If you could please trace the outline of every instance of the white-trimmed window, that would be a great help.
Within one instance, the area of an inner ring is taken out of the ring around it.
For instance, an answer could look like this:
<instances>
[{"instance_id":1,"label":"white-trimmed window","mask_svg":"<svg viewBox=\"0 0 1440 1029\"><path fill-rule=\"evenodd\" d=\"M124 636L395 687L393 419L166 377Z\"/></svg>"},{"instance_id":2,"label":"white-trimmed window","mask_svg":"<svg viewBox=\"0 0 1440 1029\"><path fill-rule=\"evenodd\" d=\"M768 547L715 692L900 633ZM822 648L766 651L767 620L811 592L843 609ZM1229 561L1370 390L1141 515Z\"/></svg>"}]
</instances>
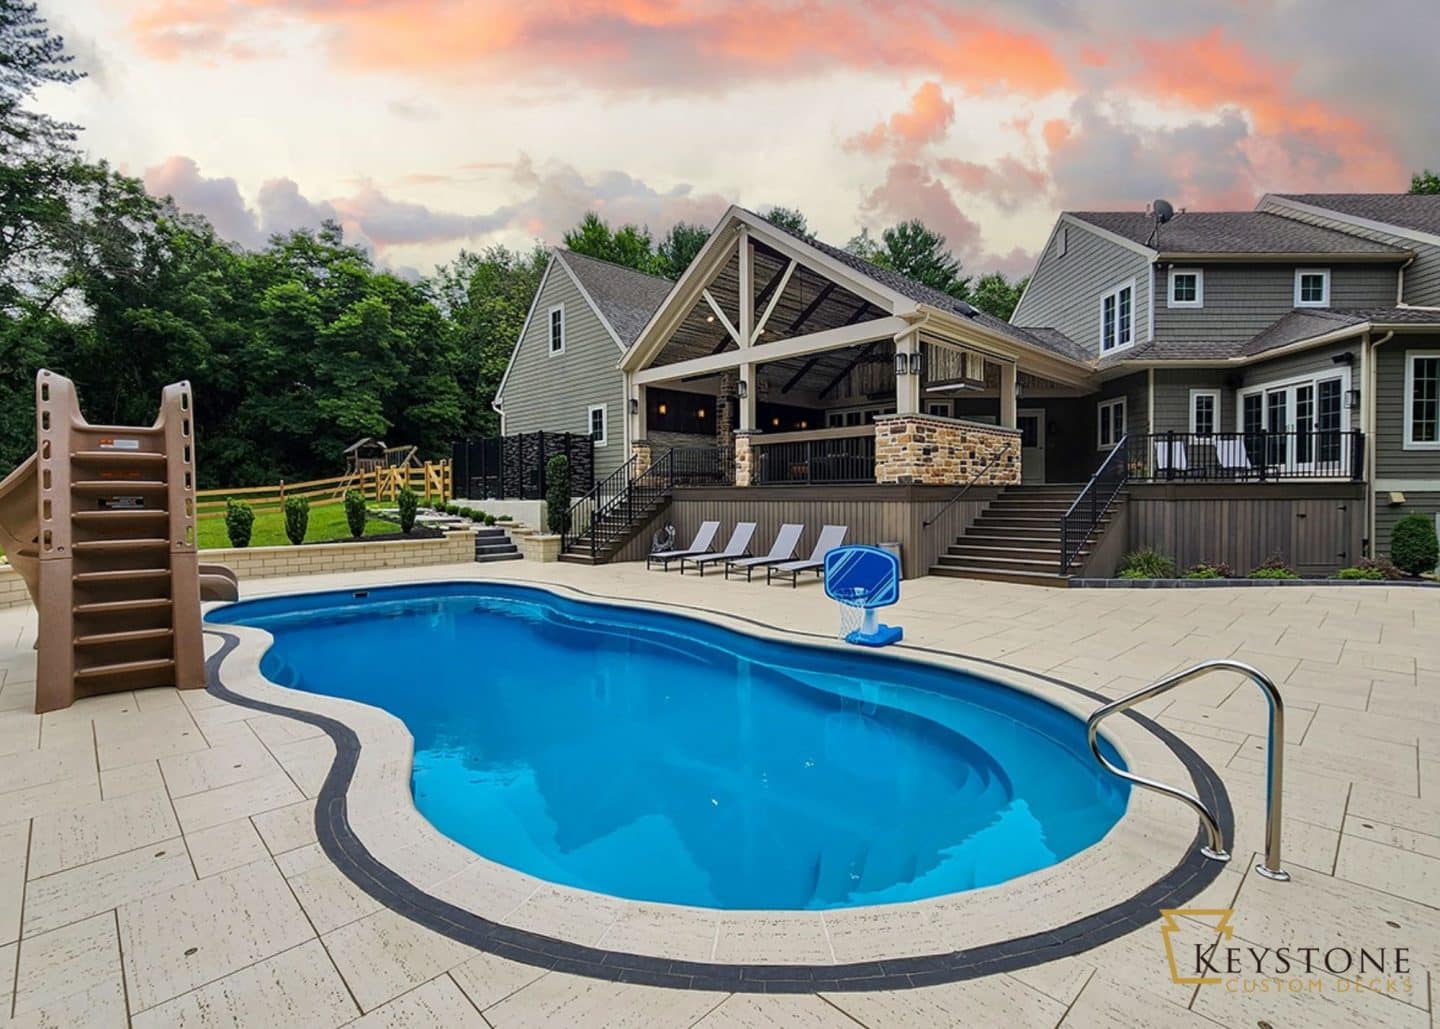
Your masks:
<instances>
[{"instance_id":1,"label":"white-trimmed window","mask_svg":"<svg viewBox=\"0 0 1440 1029\"><path fill-rule=\"evenodd\" d=\"M1068 226L1061 225L1056 236L1055 247L1057 257L1064 257L1068 251Z\"/></svg>"},{"instance_id":2,"label":"white-trimmed window","mask_svg":"<svg viewBox=\"0 0 1440 1029\"><path fill-rule=\"evenodd\" d=\"M606 405L591 405L587 411L587 419L590 436L595 447L604 447L607 442L607 412Z\"/></svg>"},{"instance_id":3,"label":"white-trimmed window","mask_svg":"<svg viewBox=\"0 0 1440 1029\"><path fill-rule=\"evenodd\" d=\"M1327 307L1330 303L1330 269L1300 268L1295 271L1294 294L1294 307Z\"/></svg>"},{"instance_id":4,"label":"white-trimmed window","mask_svg":"<svg viewBox=\"0 0 1440 1029\"><path fill-rule=\"evenodd\" d=\"M1220 390L1192 389L1189 394L1189 430L1192 435L1209 436L1219 431Z\"/></svg>"},{"instance_id":5,"label":"white-trimmed window","mask_svg":"<svg viewBox=\"0 0 1440 1029\"><path fill-rule=\"evenodd\" d=\"M1170 267L1168 275L1167 306L1171 308L1203 308L1204 291L1203 280L1203 270L1198 268L1182 268Z\"/></svg>"},{"instance_id":6,"label":"white-trimmed window","mask_svg":"<svg viewBox=\"0 0 1440 1029\"><path fill-rule=\"evenodd\" d=\"M1408 450L1440 449L1440 351L1408 351L1406 355L1404 448Z\"/></svg>"},{"instance_id":7,"label":"white-trimmed window","mask_svg":"<svg viewBox=\"0 0 1440 1029\"><path fill-rule=\"evenodd\" d=\"M1106 353L1133 345L1135 325L1134 281L1132 280L1103 295L1101 306L1101 352Z\"/></svg>"},{"instance_id":8,"label":"white-trimmed window","mask_svg":"<svg viewBox=\"0 0 1440 1029\"><path fill-rule=\"evenodd\" d=\"M549 354L554 355L565 353L565 329L564 304L559 304L549 308L547 315Z\"/></svg>"},{"instance_id":9,"label":"white-trimmed window","mask_svg":"<svg viewBox=\"0 0 1440 1029\"><path fill-rule=\"evenodd\" d=\"M1097 404L1098 429L1097 442L1098 449L1105 450L1114 448L1126 434L1127 398L1121 397Z\"/></svg>"}]
</instances>

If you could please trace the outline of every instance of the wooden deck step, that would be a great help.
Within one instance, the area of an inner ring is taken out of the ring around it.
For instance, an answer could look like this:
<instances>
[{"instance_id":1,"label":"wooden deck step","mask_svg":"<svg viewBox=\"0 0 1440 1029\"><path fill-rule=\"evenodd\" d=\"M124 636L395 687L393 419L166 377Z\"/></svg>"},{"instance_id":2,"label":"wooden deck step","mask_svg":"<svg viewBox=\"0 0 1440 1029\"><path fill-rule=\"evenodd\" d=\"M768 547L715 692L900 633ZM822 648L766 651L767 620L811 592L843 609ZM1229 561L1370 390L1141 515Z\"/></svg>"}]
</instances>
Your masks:
<instances>
[{"instance_id":1,"label":"wooden deck step","mask_svg":"<svg viewBox=\"0 0 1440 1029\"><path fill-rule=\"evenodd\" d=\"M127 643L153 639L167 638L173 636L173 629L169 626L104 633L94 633L76 637L74 641L76 647L100 646L110 644Z\"/></svg>"},{"instance_id":2,"label":"wooden deck step","mask_svg":"<svg viewBox=\"0 0 1440 1029\"><path fill-rule=\"evenodd\" d=\"M117 582L128 582L170 578L171 572L167 567L158 569L128 569L77 573L74 577L75 583L84 585Z\"/></svg>"},{"instance_id":3,"label":"wooden deck step","mask_svg":"<svg viewBox=\"0 0 1440 1029\"><path fill-rule=\"evenodd\" d=\"M72 610L75 615L102 615L112 613L122 613L168 607L172 605L172 599L168 597L156 597L114 601L97 602L75 605Z\"/></svg>"},{"instance_id":4,"label":"wooden deck step","mask_svg":"<svg viewBox=\"0 0 1440 1029\"><path fill-rule=\"evenodd\" d=\"M94 666L76 670L75 675L76 680L91 680L132 673L163 670L173 668L175 663L173 658L155 658Z\"/></svg>"}]
</instances>

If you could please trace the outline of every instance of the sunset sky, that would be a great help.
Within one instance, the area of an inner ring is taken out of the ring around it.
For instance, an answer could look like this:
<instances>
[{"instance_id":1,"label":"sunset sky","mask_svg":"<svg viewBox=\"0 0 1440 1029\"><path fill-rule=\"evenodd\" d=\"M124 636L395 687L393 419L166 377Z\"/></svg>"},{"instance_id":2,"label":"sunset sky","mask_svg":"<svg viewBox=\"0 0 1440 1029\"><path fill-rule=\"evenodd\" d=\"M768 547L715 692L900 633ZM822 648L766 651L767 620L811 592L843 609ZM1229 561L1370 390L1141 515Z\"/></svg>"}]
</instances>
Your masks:
<instances>
[{"instance_id":1,"label":"sunset sky","mask_svg":"<svg viewBox=\"0 0 1440 1029\"><path fill-rule=\"evenodd\" d=\"M1183 207L1249 208L1262 191L1403 191L1412 170L1440 166L1440 5L1322 0L1181 4L1024 0L1002 4L915 2L756 3L749 0L575 0L565 3L470 0L39 0L90 78L43 94L46 107L85 125L85 148L211 219L224 236L251 246L280 231L336 217L387 266L427 272L465 247L555 240L588 209L661 232L678 219L711 223L727 204L799 206L820 236L841 244L858 229L917 215L945 233L969 270L1025 273L1059 209L1140 208L1157 196Z\"/></svg>"}]
</instances>

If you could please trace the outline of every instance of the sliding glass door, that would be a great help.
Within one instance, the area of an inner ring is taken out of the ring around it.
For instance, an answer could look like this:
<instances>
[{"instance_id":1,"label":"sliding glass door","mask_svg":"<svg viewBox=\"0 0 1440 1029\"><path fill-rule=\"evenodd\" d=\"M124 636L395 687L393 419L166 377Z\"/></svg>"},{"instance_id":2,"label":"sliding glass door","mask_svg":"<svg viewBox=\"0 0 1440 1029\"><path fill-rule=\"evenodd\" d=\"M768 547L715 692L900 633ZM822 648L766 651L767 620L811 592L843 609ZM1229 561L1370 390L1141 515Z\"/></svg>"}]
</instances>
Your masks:
<instances>
[{"instance_id":1,"label":"sliding glass door","mask_svg":"<svg viewBox=\"0 0 1440 1029\"><path fill-rule=\"evenodd\" d=\"M1342 475L1348 473L1346 449L1343 445L1345 416L1343 406L1346 376L1342 373L1253 387L1240 393L1239 421L1246 438L1247 452L1254 463L1263 452L1264 463L1276 473L1298 475Z\"/></svg>"}]
</instances>

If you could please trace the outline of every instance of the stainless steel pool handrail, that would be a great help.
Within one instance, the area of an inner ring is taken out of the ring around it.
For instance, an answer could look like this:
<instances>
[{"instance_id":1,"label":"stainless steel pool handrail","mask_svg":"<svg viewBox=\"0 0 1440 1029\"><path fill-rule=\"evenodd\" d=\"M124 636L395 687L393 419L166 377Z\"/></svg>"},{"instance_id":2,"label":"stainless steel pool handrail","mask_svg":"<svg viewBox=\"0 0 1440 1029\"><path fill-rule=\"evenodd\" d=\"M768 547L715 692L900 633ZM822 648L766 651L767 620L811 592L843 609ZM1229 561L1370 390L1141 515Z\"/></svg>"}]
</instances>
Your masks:
<instances>
[{"instance_id":1,"label":"stainless steel pool handrail","mask_svg":"<svg viewBox=\"0 0 1440 1029\"><path fill-rule=\"evenodd\" d=\"M1209 841L1200 850L1207 857L1221 862L1230 859L1217 819L1198 797L1181 789L1128 772L1109 761L1099 748L1098 731L1100 722L1109 715L1129 709L1137 704L1160 695L1185 682L1214 671L1232 671L1247 676L1265 694L1269 707L1267 784L1266 789L1266 836L1264 861L1255 866L1258 874L1277 881L1289 881L1290 875L1281 868L1281 821L1283 778L1284 703L1275 684L1255 667L1225 658L1203 662L1104 705L1091 714L1087 721L1087 736L1092 753L1105 769L1130 783L1182 801L1196 813L1205 829Z\"/></svg>"}]
</instances>

